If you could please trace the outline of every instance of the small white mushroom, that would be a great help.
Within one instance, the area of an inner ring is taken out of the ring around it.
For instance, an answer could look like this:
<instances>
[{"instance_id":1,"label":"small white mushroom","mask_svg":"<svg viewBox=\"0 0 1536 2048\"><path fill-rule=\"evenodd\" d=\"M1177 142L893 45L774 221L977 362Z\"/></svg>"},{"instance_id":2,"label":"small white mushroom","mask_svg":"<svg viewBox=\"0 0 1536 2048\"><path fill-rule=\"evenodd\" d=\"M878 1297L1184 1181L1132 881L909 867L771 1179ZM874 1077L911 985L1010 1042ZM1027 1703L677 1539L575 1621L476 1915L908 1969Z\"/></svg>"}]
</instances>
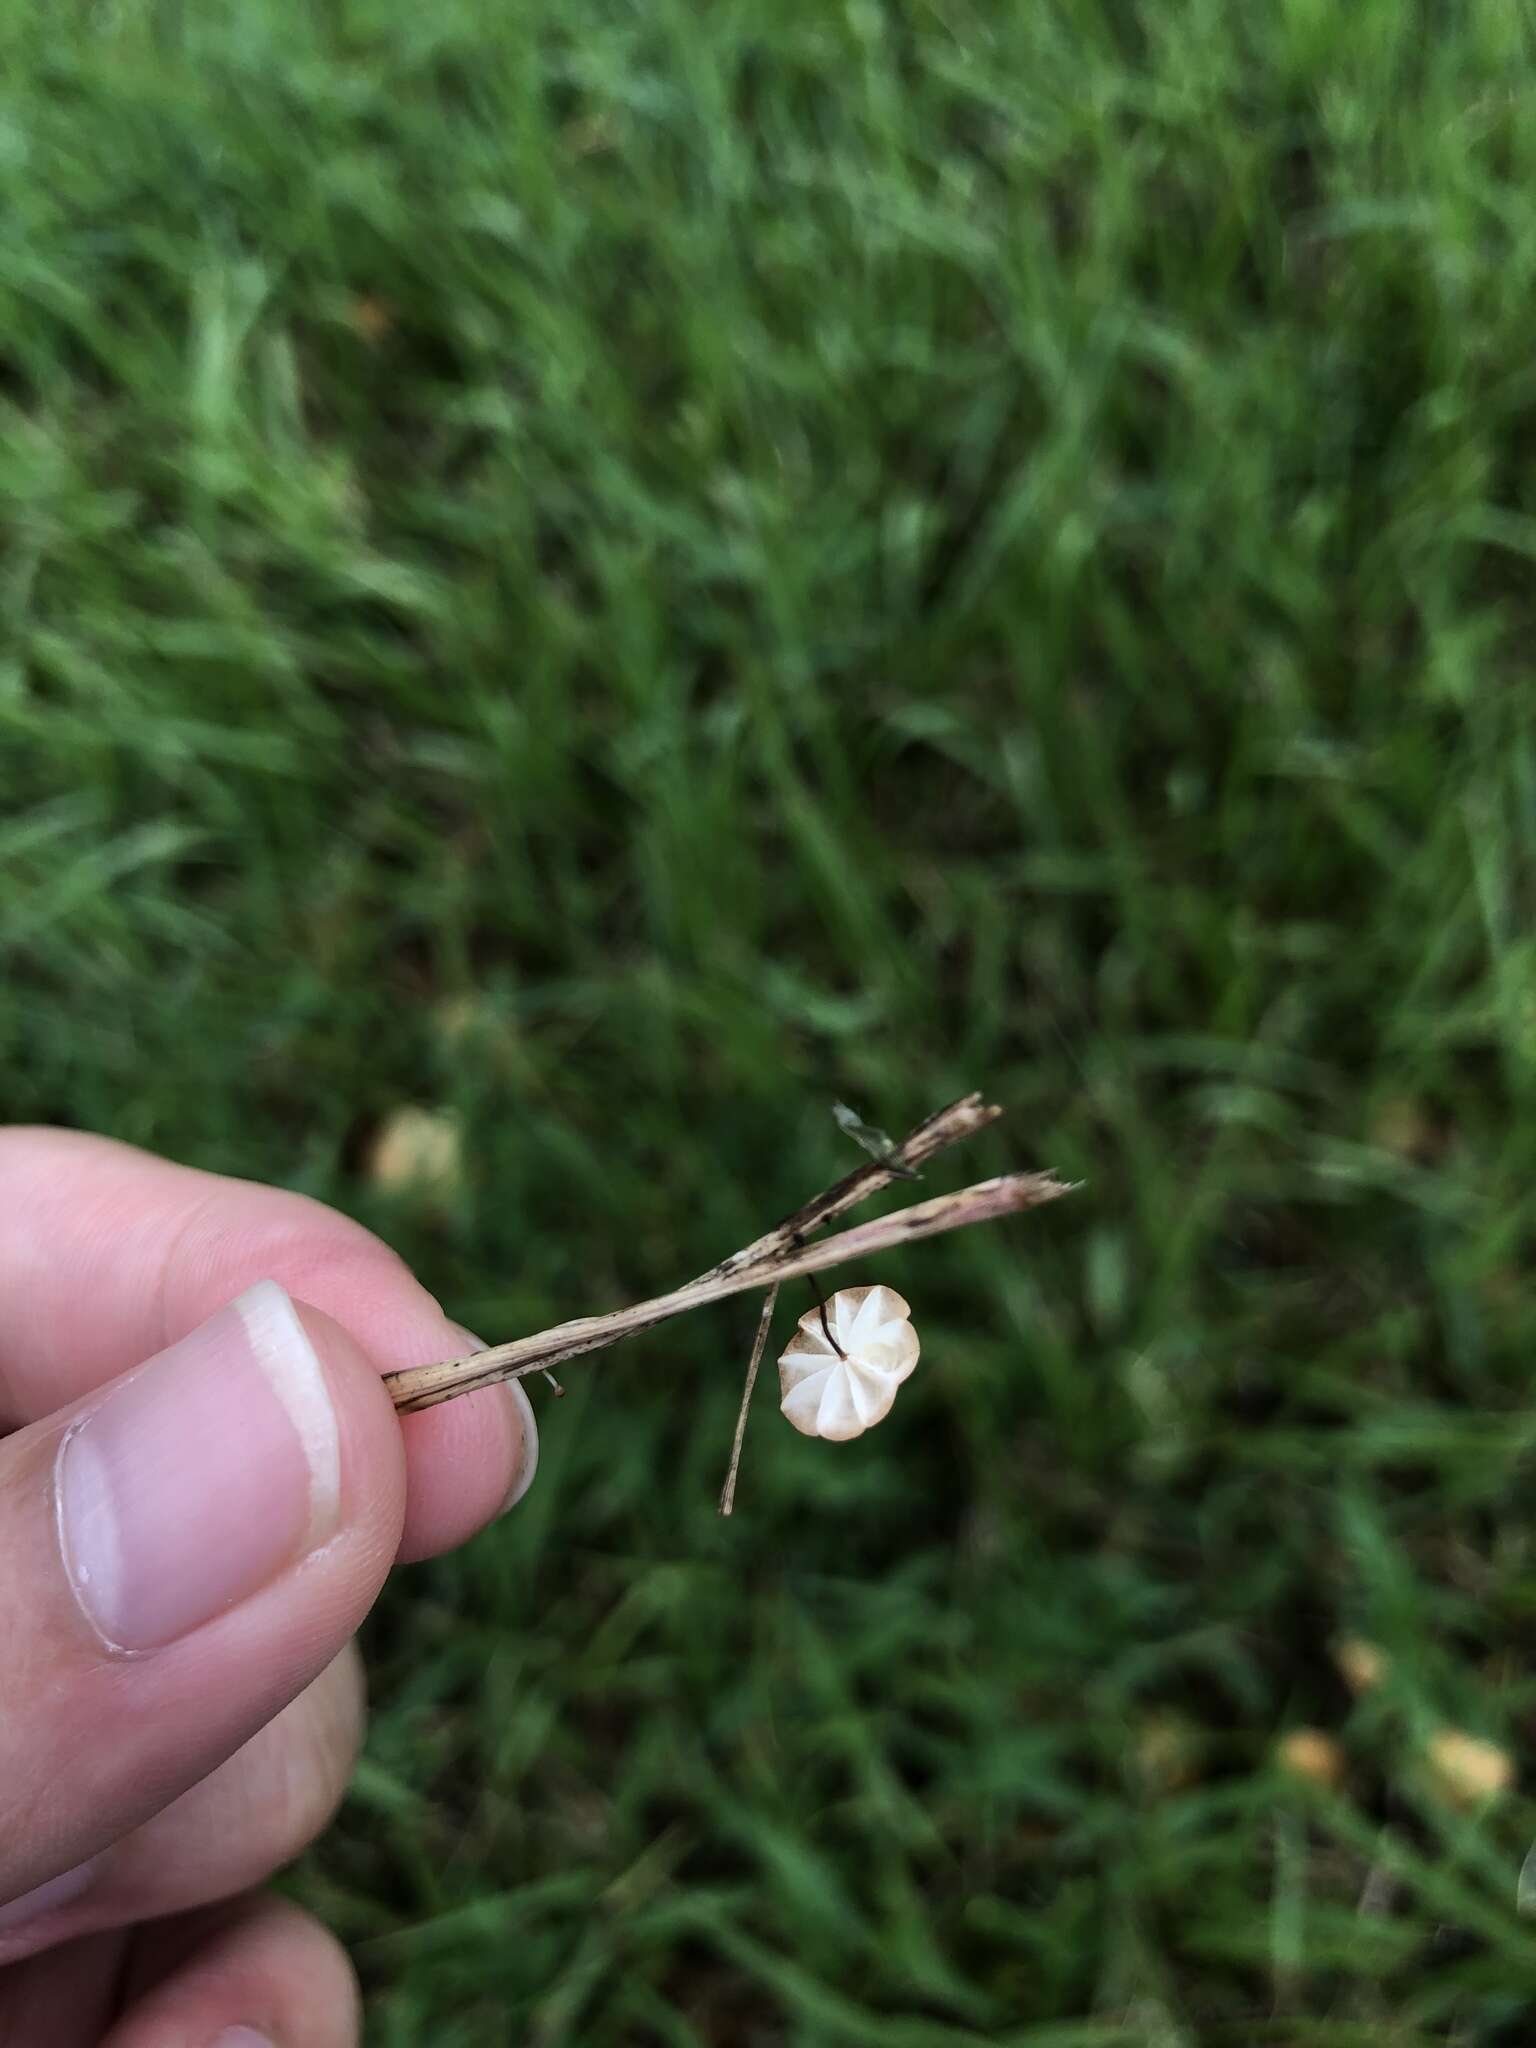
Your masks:
<instances>
[{"instance_id":1,"label":"small white mushroom","mask_svg":"<svg viewBox=\"0 0 1536 2048\"><path fill-rule=\"evenodd\" d=\"M851 1440L884 1418L894 1402L897 1387L914 1369L920 1349L907 1302L887 1286L843 1288L826 1302L826 1329L818 1306L801 1317L794 1336L780 1358L781 1412L802 1433L837 1441Z\"/></svg>"}]
</instances>

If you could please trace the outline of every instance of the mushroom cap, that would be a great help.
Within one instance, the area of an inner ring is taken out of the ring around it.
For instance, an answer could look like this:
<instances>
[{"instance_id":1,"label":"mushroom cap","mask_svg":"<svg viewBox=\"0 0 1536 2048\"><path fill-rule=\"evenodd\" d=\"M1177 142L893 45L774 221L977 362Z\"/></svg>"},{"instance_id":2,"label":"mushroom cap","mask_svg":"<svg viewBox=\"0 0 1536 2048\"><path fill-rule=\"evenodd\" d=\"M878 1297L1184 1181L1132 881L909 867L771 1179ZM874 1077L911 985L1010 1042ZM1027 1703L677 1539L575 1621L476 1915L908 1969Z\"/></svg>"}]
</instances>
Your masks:
<instances>
[{"instance_id":1,"label":"mushroom cap","mask_svg":"<svg viewBox=\"0 0 1536 2048\"><path fill-rule=\"evenodd\" d=\"M803 1315L779 1362L782 1413L802 1433L837 1441L851 1440L884 1418L892 1406L898 1386L915 1369L920 1349L906 1300L886 1286L841 1289L826 1304L827 1325L844 1355L840 1358L824 1330L819 1306Z\"/></svg>"}]
</instances>

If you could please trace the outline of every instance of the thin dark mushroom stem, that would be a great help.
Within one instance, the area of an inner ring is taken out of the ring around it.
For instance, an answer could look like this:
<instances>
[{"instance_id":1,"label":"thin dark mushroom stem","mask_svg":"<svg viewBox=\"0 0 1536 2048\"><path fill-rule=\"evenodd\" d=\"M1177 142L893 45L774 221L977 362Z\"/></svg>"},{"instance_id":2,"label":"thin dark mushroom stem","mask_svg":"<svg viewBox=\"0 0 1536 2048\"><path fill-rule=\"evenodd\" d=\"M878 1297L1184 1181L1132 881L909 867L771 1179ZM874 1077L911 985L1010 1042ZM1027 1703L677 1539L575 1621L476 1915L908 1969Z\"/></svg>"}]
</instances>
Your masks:
<instances>
[{"instance_id":1,"label":"thin dark mushroom stem","mask_svg":"<svg viewBox=\"0 0 1536 2048\"><path fill-rule=\"evenodd\" d=\"M840 1360L846 1360L846 1354L832 1333L828 1321L825 1295L813 1275L805 1275L807 1282L817 1302L821 1327L831 1349Z\"/></svg>"}]
</instances>

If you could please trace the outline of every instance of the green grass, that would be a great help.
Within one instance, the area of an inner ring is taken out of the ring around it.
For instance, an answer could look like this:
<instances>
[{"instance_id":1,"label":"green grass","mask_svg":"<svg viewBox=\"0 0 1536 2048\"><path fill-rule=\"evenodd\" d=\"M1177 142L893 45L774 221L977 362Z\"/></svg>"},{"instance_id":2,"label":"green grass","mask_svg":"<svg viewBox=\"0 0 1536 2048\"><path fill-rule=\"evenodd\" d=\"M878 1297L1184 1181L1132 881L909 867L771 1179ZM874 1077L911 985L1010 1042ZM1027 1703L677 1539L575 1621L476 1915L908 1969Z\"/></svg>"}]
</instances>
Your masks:
<instances>
[{"instance_id":1,"label":"green grass","mask_svg":"<svg viewBox=\"0 0 1536 2048\"><path fill-rule=\"evenodd\" d=\"M529 1504L458 1557L399 1577L370 1627L376 1721L354 1796L296 1884L353 1946L382 2048L727 2043L1064 2048L1525 2042L1536 2002L1536 1927L1516 1910L1531 1798L1536 1170L1536 100L1524 3L928 0L433 0L106 0L0 5L0 1104L322 1194L385 1233L468 1325L506 1335L668 1285L731 1249L851 1162L834 1098L895 1129L973 1084L1010 1105L1008 1126L929 1182L1042 1163L1086 1183L1070 1204L902 1257L926 1361L879 1436L843 1449L794 1437L763 1390L733 1524L713 1515L754 1310L742 1303L572 1369ZM446 1218L372 1192L358 1166L378 1118L405 1100L455 1108L471 1133L469 1182ZM1512 1747L1525 1787L1470 1819L1436 1801L1416 1759L1442 1721ZM1270 1760L1294 1724L1335 1730L1350 1758L1343 1791L1303 1796ZM1384 1645L1391 1679L1353 1703L1326 1650L1340 1630Z\"/></svg>"}]
</instances>

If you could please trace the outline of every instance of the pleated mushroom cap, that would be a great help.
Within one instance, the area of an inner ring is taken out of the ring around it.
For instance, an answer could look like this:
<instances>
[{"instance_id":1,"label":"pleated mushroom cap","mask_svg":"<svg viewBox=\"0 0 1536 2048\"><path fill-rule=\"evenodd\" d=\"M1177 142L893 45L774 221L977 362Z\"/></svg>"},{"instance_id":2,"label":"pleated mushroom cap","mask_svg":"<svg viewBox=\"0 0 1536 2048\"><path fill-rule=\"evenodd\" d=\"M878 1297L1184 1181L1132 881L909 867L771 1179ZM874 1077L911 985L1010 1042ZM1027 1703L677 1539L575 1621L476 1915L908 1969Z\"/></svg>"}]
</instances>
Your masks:
<instances>
[{"instance_id":1,"label":"pleated mushroom cap","mask_svg":"<svg viewBox=\"0 0 1536 2048\"><path fill-rule=\"evenodd\" d=\"M886 1286L841 1289L826 1304L827 1325L837 1344L829 1343L819 1308L810 1309L800 1320L795 1334L779 1360L782 1414L802 1433L835 1441L851 1440L883 1419L893 1404L898 1387L916 1366L920 1347L906 1300Z\"/></svg>"}]
</instances>

